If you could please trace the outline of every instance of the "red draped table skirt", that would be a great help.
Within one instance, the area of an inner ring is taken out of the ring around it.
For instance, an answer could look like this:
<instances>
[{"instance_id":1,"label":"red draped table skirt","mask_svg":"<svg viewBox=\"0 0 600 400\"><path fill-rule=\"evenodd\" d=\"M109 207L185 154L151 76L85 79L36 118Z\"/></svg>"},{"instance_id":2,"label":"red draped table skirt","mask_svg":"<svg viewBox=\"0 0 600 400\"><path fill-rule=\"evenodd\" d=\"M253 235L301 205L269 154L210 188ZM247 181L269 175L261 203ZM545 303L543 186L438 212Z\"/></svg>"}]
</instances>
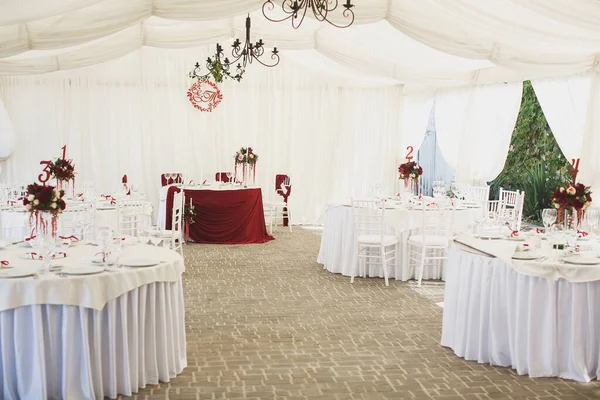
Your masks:
<instances>
[{"instance_id":1,"label":"red draped table skirt","mask_svg":"<svg viewBox=\"0 0 600 400\"><path fill-rule=\"evenodd\" d=\"M191 199L196 211L195 223L189 225L189 239L197 243L218 244L239 244L264 243L274 239L268 234L265 222L261 188L253 188L251 189L227 190L206 190L184 189L185 203L189 204ZM166 229L171 229L171 223L174 194L181 190L176 187L169 187L166 202Z\"/></svg>"}]
</instances>

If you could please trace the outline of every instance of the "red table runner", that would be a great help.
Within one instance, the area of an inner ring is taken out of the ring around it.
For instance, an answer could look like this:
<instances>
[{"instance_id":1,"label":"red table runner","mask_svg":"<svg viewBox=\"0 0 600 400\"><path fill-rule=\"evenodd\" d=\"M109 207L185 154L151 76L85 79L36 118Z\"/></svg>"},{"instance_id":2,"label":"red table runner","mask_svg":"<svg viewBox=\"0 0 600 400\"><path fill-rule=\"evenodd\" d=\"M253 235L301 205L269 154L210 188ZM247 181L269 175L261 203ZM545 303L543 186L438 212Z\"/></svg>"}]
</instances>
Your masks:
<instances>
[{"instance_id":1,"label":"red table runner","mask_svg":"<svg viewBox=\"0 0 600 400\"><path fill-rule=\"evenodd\" d=\"M184 189L185 201L188 205L191 198L196 210L196 222L189 226L190 239L198 243L217 244L239 244L264 243L274 239L267 231L264 214L261 189L225 190L202 190ZM166 229L171 229L173 201L174 194L181 190L176 187L170 187L167 194L166 205L166 220L165 225Z\"/></svg>"}]
</instances>

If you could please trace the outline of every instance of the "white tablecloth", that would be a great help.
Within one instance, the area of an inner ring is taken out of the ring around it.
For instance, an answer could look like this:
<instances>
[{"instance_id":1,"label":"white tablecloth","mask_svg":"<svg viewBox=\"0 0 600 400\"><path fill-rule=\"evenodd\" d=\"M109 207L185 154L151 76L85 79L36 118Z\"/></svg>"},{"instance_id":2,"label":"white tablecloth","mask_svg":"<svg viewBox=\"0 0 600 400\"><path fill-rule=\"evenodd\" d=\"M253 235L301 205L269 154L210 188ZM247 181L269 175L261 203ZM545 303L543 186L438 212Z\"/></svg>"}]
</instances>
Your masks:
<instances>
[{"instance_id":1,"label":"white tablecloth","mask_svg":"<svg viewBox=\"0 0 600 400\"><path fill-rule=\"evenodd\" d=\"M598 377L600 366L600 281L574 283L561 279L557 280L521 274L502 259L470 254L456 248L451 250L451 256L447 266L442 337L441 344L453 349L456 354L468 360L514 368L518 373L536 377L556 376L586 382Z\"/></svg>"},{"instance_id":2,"label":"white tablecloth","mask_svg":"<svg viewBox=\"0 0 600 400\"><path fill-rule=\"evenodd\" d=\"M108 301L140 286L153 282L174 282L178 281L185 269L182 257L177 253L166 248L146 245L123 246L121 258L145 259L149 258L164 261L160 264L151 268L122 269L117 272L106 272L99 274L66 278L61 278L54 274L41 274L38 279L27 278L21 279L0 279L0 311L28 305L41 304L51 304L81 306L98 310L102 310ZM75 267L82 265L91 265L89 261L99 249L95 246L76 245L65 250L67 257L53 262L64 266ZM16 268L28 266L34 266L42 267L42 261L21 259L20 255L37 250L30 247L18 246L12 246L7 249L0 250L0 259L9 261L9 266Z\"/></svg>"},{"instance_id":3,"label":"white tablecloth","mask_svg":"<svg viewBox=\"0 0 600 400\"><path fill-rule=\"evenodd\" d=\"M101 399L106 396L114 398L119 394L130 395L139 388L162 381L167 382L186 367L185 321L181 274L184 269L182 257L171 250L158 248L156 254L147 246L131 246L124 249L124 257L133 257L142 254L158 257L166 262L154 267L121 270L93 275L61 278L53 274L42 274L38 278L0 279L0 399L44 399L48 398ZM93 255L97 248L89 245L67 250L69 254L62 264L74 266L85 261L81 258ZM16 256L27 249L0 250L0 259L7 259L13 267L40 265L39 261L22 260Z\"/></svg>"},{"instance_id":4,"label":"white tablecloth","mask_svg":"<svg viewBox=\"0 0 600 400\"><path fill-rule=\"evenodd\" d=\"M334 273L340 273L346 276L352 275L355 267L354 263L355 257L354 230L352 208L347 205L335 205L328 208L326 212L323 234L317 262L323 264L325 269ZM400 239L399 250L395 264L390 270L390 278L406 281L414 278L414 269L409 267L408 263L407 242L409 236L421 227L422 221L422 211L418 210L396 209L385 210L386 223L390 226L389 234L394 234ZM467 230L469 225L474 223L476 210L460 210L455 212L453 232L463 232ZM423 279L444 279L444 273L442 269L437 267L427 267L423 275ZM366 271L368 276L383 277L383 272L380 266L372 266L370 271ZM359 275L363 275L362 266Z\"/></svg>"}]
</instances>

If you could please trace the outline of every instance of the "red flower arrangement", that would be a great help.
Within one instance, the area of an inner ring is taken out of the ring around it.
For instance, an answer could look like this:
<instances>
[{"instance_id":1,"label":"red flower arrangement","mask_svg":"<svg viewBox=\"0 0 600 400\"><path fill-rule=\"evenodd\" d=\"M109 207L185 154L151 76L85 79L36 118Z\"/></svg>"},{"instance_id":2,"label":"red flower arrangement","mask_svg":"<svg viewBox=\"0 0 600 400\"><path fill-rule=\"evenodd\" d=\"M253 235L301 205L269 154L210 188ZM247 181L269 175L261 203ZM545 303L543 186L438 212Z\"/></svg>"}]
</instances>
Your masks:
<instances>
[{"instance_id":1,"label":"red flower arrangement","mask_svg":"<svg viewBox=\"0 0 600 400\"><path fill-rule=\"evenodd\" d=\"M408 180L413 180L418 183L419 177L423 174L423 170L415 161L411 161L401 164L398 169L399 175L399 179Z\"/></svg>"},{"instance_id":2,"label":"red flower arrangement","mask_svg":"<svg viewBox=\"0 0 600 400\"><path fill-rule=\"evenodd\" d=\"M40 212L49 212L52 216L52 236L56 236L57 220L57 216L67 207L63 199L64 194L64 190L59 190L52 186L44 186L34 183L27 186L27 196L22 200L26 210L31 213L31 223L35 215L37 228L46 230L48 221L46 221L40 216Z\"/></svg>"},{"instance_id":3,"label":"red flower arrangement","mask_svg":"<svg viewBox=\"0 0 600 400\"><path fill-rule=\"evenodd\" d=\"M566 187L562 186L557 189L552 196L551 200L555 208L560 209L573 208L578 211L585 211L590 205L592 201L591 193L591 188L581 183L578 183L574 185L570 185Z\"/></svg>"},{"instance_id":4,"label":"red flower arrangement","mask_svg":"<svg viewBox=\"0 0 600 400\"><path fill-rule=\"evenodd\" d=\"M239 151L237 151L234 157L235 163L238 164L245 164L243 163L255 164L257 161L259 157L253 150L251 147L246 148L242 147Z\"/></svg>"},{"instance_id":5,"label":"red flower arrangement","mask_svg":"<svg viewBox=\"0 0 600 400\"><path fill-rule=\"evenodd\" d=\"M59 158L49 164L49 170L53 178L57 179L57 181L63 181L67 182L75 179L75 170L71 160L67 160L62 158Z\"/></svg>"}]
</instances>

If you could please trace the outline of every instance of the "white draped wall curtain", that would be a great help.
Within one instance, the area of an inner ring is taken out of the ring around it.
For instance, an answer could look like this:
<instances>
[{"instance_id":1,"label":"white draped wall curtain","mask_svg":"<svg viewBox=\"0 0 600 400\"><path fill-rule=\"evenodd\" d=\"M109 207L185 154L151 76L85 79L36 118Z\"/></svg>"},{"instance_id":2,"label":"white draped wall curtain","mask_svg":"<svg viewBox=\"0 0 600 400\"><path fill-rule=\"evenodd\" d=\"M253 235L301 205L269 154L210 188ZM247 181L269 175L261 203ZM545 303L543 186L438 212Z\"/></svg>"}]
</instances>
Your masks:
<instances>
[{"instance_id":1,"label":"white draped wall curtain","mask_svg":"<svg viewBox=\"0 0 600 400\"><path fill-rule=\"evenodd\" d=\"M522 80L533 79L536 92L546 91L550 100L539 99L564 153L582 156L581 178L592 184L600 175L593 156L600 149L593 131L598 129L599 94L597 72L600 50L600 3L595 0L495 0L354 0L356 21L350 29L338 29L307 19L298 31L283 23L268 23L259 10L265 0L54 0L3 0L0 5L0 95L16 133L16 146L0 106L0 157L15 149L0 178L3 182L26 183L37 179L40 160L58 156L64 143L79 172L79 180L95 180L99 191L112 191L125 173L156 200L159 173L169 170L185 171L195 180L212 178L215 171L231 170L233 151L242 146L254 146L260 155L257 179L271 197L276 173L289 173L293 180L293 223L320 223L327 203L370 193L373 183L380 183L382 191L394 189L397 165L404 159L406 145L420 146L434 97L440 147L448 162L457 169L457 180L475 182L493 179L502 169L519 106ZM184 94L191 83L186 74L195 62L207 59L218 41L227 49L232 37L242 37L246 13L251 14L253 41L262 37L268 47L278 46L283 62L273 70L252 66L241 83L223 83L224 100L211 115L194 110ZM587 75L588 95L571 101L572 113L553 97L572 90L569 75ZM572 133L578 137L571 144L566 137L570 122L575 120Z\"/></svg>"},{"instance_id":2,"label":"white draped wall curtain","mask_svg":"<svg viewBox=\"0 0 600 400\"><path fill-rule=\"evenodd\" d=\"M600 152L600 71L559 79L534 80L532 84L549 124L564 155L570 161L577 158L581 159L578 178L581 182L596 188L600 188L600 161L598 156Z\"/></svg>"}]
</instances>

